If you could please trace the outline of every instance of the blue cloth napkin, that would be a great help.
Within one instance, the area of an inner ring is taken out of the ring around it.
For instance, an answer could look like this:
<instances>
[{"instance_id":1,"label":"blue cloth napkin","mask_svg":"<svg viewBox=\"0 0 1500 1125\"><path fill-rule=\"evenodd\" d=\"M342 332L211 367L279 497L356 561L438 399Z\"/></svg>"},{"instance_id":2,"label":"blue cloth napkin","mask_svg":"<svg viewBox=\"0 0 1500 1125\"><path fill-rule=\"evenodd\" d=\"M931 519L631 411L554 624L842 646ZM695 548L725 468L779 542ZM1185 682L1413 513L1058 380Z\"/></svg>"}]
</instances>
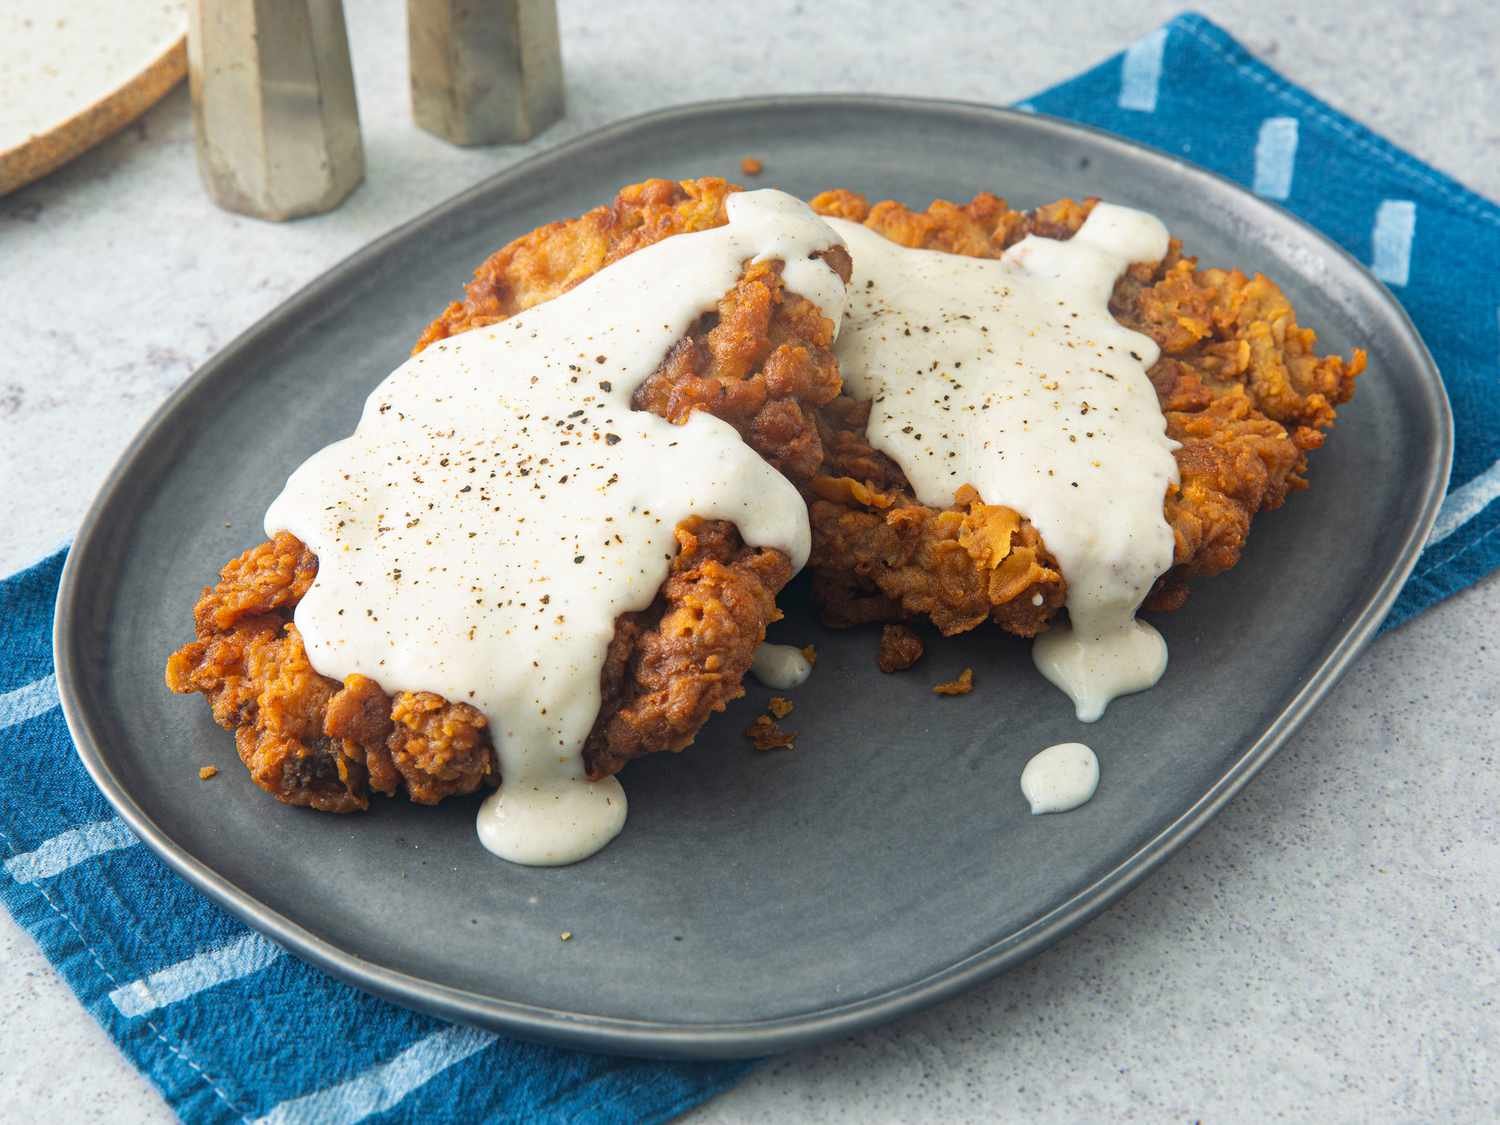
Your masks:
<instances>
[{"instance_id":1,"label":"blue cloth napkin","mask_svg":"<svg viewBox=\"0 0 1500 1125\"><path fill-rule=\"evenodd\" d=\"M412 1013L345 986L293 958L196 893L143 849L89 781L73 751L57 702L50 643L52 607L62 562L60 553L0 583L0 896L120 1048L189 1121L351 1122L356 1120L637 1122L666 1120L736 1081L751 1063L652 1063L532 1046ZM1203 18L1185 14L1106 63L1023 104L1027 108L1096 125L1175 153L1236 179L1309 220L1370 265L1406 305L1437 358L1455 408L1459 432L1453 486L1431 541L1389 620L1394 624L1473 582L1500 563L1500 468L1496 461L1500 435L1500 321L1500 210L1289 84Z\"/></svg>"}]
</instances>

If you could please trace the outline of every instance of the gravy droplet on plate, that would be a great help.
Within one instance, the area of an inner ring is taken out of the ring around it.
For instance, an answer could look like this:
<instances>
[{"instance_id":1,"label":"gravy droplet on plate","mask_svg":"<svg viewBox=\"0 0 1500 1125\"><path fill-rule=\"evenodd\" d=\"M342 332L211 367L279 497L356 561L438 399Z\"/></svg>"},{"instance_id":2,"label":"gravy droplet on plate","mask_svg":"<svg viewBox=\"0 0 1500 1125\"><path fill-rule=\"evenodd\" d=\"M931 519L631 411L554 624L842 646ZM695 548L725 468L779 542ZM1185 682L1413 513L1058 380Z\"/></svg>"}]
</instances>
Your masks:
<instances>
[{"instance_id":1,"label":"gravy droplet on plate","mask_svg":"<svg viewBox=\"0 0 1500 1125\"><path fill-rule=\"evenodd\" d=\"M760 645L756 650L752 661L751 672L762 685L775 689L788 690L799 686L808 679L812 671L812 665L800 649L792 645L774 644L768 642Z\"/></svg>"},{"instance_id":2,"label":"gravy droplet on plate","mask_svg":"<svg viewBox=\"0 0 1500 1125\"><path fill-rule=\"evenodd\" d=\"M1096 792L1099 778L1098 759L1090 747L1080 743L1064 743L1048 747L1031 758L1023 769L1020 780L1021 789L1029 804L1033 815L1071 811L1089 801Z\"/></svg>"},{"instance_id":3,"label":"gravy droplet on plate","mask_svg":"<svg viewBox=\"0 0 1500 1125\"><path fill-rule=\"evenodd\" d=\"M511 861L528 866L561 866L584 859L601 849L623 829L628 809L626 795L616 776L578 785L568 778L560 784L525 786L506 784L487 798L477 826L481 841L487 849Z\"/></svg>"},{"instance_id":4,"label":"gravy droplet on plate","mask_svg":"<svg viewBox=\"0 0 1500 1125\"><path fill-rule=\"evenodd\" d=\"M802 201L770 190L730 195L727 226L663 239L608 266L567 293L507 320L440 341L408 360L371 393L354 434L319 451L294 472L265 517L266 530L292 532L319 556L318 576L294 613L314 669L337 680L359 672L391 691L430 691L483 712L500 761L501 788L483 803L478 832L486 848L519 864L558 864L580 860L608 843L623 827L627 804L616 780L588 781L581 751L601 708L600 675L619 615L648 608L668 575L678 523L692 516L733 521L748 544L781 549L800 569L811 547L806 507L795 487L749 447L729 424L700 410L680 426L631 407L631 394L738 278L747 260L781 258L785 283L838 321L845 285L815 254L840 240Z\"/></svg>"},{"instance_id":5,"label":"gravy droplet on plate","mask_svg":"<svg viewBox=\"0 0 1500 1125\"><path fill-rule=\"evenodd\" d=\"M1145 213L1101 202L1071 240L1027 236L996 261L903 247L852 221L829 219L849 247L855 265L845 322L836 347L846 390L871 404L867 433L873 446L897 462L923 505L947 508L959 488L970 484L986 503L1011 506L1033 522L1066 577L1069 625L1054 625L1033 650L1045 674L1073 698L1080 720L1098 719L1111 697L1151 686L1165 668L1165 647L1154 631L1133 617L1154 582L1172 563L1174 538L1162 512L1166 490L1179 481L1175 449L1147 372L1160 353L1154 341L1117 323L1107 307L1115 283L1133 261L1157 261L1167 253L1168 234L1158 219Z\"/></svg>"},{"instance_id":6,"label":"gravy droplet on plate","mask_svg":"<svg viewBox=\"0 0 1500 1125\"><path fill-rule=\"evenodd\" d=\"M1146 690L1156 684L1165 671L1168 658L1166 643L1157 630L1146 622L1134 618L1122 627L1107 627L1091 636L1070 625L1055 625L1033 641L1033 662L1043 676L1074 700L1076 717L1086 723L1101 718L1109 702L1118 696Z\"/></svg>"}]
</instances>

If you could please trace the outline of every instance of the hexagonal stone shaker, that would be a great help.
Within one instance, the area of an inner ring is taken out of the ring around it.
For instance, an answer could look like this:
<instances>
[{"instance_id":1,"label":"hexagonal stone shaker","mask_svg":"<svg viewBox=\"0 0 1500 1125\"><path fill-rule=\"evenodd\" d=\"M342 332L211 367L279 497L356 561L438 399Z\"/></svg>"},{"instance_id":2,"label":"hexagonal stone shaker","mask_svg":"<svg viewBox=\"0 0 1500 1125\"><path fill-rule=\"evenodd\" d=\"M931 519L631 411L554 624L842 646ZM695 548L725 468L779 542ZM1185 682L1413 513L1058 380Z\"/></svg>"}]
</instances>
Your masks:
<instances>
[{"instance_id":1,"label":"hexagonal stone shaker","mask_svg":"<svg viewBox=\"0 0 1500 1125\"><path fill-rule=\"evenodd\" d=\"M419 126L458 145L480 145L527 140L563 115L563 75L555 0L408 0L408 29L413 116Z\"/></svg>"},{"instance_id":2,"label":"hexagonal stone shaker","mask_svg":"<svg viewBox=\"0 0 1500 1125\"><path fill-rule=\"evenodd\" d=\"M341 0L192 0L189 6L189 72L199 170L211 197L222 208L266 219L285 220L332 210L364 179L364 156Z\"/></svg>"}]
</instances>

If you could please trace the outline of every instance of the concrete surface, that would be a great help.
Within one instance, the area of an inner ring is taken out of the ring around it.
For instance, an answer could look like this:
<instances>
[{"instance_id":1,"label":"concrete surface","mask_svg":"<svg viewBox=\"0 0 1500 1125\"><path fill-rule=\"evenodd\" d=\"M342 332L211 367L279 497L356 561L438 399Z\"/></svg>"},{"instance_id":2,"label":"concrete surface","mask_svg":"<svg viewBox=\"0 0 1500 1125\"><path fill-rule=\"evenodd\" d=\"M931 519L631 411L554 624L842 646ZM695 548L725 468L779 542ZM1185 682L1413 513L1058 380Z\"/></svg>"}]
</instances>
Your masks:
<instances>
[{"instance_id":1,"label":"concrete surface","mask_svg":"<svg viewBox=\"0 0 1500 1125\"><path fill-rule=\"evenodd\" d=\"M1122 904L1026 967L929 1013L772 1063L692 1116L694 1122L930 1120L1481 1120L1500 1116L1496 870L1500 870L1495 763L1500 716L1500 582L1490 581L1377 642L1278 760L1212 825ZM403 4L385 0L347 5L368 161L367 182L334 214L277 227L214 210L198 185L185 89L117 139L0 204L0 489L7 503L0 572L27 563L67 539L101 478L138 425L194 367L304 283L375 236L521 156L618 117L690 99L794 91L883 91L1011 102L1097 62L1176 13L1177 2L883 6L839 0L716 7L683 4L561 5L570 110L567 120L527 147L457 150L414 128L406 105ZM1496 8L1354 0L1236 0L1203 9L1291 77L1488 195L1500 196ZM0 912L0 1120L165 1121L171 1114L78 1005L23 933Z\"/></svg>"}]
</instances>

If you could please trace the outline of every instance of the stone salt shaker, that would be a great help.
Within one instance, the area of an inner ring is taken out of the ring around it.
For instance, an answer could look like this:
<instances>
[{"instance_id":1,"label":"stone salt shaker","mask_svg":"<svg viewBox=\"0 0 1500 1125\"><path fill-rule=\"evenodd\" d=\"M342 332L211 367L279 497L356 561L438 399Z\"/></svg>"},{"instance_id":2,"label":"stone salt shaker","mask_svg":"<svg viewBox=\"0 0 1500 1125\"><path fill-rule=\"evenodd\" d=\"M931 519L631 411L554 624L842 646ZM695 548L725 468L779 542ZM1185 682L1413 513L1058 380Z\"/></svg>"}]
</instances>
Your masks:
<instances>
[{"instance_id":1,"label":"stone salt shaker","mask_svg":"<svg viewBox=\"0 0 1500 1125\"><path fill-rule=\"evenodd\" d=\"M210 196L222 208L266 219L283 220L330 211L364 179L364 156L341 0L189 0L189 72L199 170Z\"/></svg>"},{"instance_id":2,"label":"stone salt shaker","mask_svg":"<svg viewBox=\"0 0 1500 1125\"><path fill-rule=\"evenodd\" d=\"M419 126L458 145L482 145L526 140L556 121L563 114L563 77L555 0L408 0L408 29L413 116Z\"/></svg>"}]
</instances>

